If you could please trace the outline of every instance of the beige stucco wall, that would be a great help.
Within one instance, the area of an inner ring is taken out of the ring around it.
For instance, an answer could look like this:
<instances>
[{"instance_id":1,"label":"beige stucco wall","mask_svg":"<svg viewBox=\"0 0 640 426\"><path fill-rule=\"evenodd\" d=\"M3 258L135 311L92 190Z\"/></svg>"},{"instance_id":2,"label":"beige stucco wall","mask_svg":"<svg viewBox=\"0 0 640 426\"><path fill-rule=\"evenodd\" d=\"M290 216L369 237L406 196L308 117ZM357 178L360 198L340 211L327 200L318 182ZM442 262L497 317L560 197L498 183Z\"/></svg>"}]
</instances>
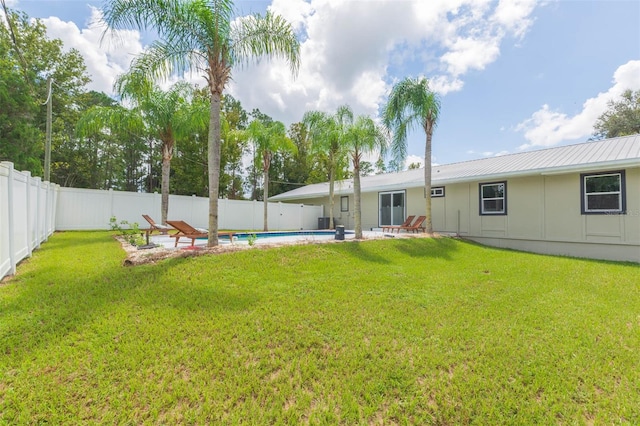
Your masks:
<instances>
[{"instance_id":1,"label":"beige stucco wall","mask_svg":"<svg viewBox=\"0 0 640 426\"><path fill-rule=\"evenodd\" d=\"M507 215L493 216L483 216L479 214L479 182L457 184L446 186L445 200L434 200L434 229L441 232L454 232L477 241L497 246L531 250L546 253L609 259L640 261L640 168L626 169L626 215L586 215L581 213L580 173L573 173L557 175L542 175L507 179ZM451 221L460 211L460 228L457 232ZM444 211L444 218L435 217ZM467 194L468 202L464 199Z\"/></svg>"},{"instance_id":2,"label":"beige stucco wall","mask_svg":"<svg viewBox=\"0 0 640 426\"><path fill-rule=\"evenodd\" d=\"M491 245L546 253L640 262L640 167L626 169L626 215L585 215L581 213L580 172L554 175L539 175L504 179L507 183L507 215L483 216L479 214L479 183L494 182L498 180L471 182L445 185L445 196L432 198L432 217L434 230L445 233L452 233ZM378 192L362 193L362 225L364 230L378 227ZM423 215L425 211L424 189L420 187L406 189L406 215ZM334 213L337 223L351 229L355 227L353 194L349 194L349 212L340 212L340 195L336 195ZM304 199L305 204L325 205L325 217L329 211L328 197L314 199Z\"/></svg>"}]
</instances>

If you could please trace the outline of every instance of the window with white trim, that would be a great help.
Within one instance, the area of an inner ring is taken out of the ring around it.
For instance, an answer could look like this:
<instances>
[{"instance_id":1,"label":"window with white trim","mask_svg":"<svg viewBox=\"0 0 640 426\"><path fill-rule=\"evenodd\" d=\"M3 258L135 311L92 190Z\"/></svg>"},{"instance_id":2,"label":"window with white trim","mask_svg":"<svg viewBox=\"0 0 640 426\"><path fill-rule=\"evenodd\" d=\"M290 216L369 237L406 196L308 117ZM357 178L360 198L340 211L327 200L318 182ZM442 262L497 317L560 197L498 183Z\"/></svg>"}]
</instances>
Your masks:
<instances>
[{"instance_id":1,"label":"window with white trim","mask_svg":"<svg viewBox=\"0 0 640 426\"><path fill-rule=\"evenodd\" d=\"M480 211L480 215L507 215L506 182L493 182L491 183L483 183L479 184Z\"/></svg>"},{"instance_id":2,"label":"window with white trim","mask_svg":"<svg viewBox=\"0 0 640 426\"><path fill-rule=\"evenodd\" d=\"M624 213L626 200L625 191L625 175L624 171L612 171L614 172L591 173L581 174L581 214L599 214Z\"/></svg>"},{"instance_id":3,"label":"window with white trim","mask_svg":"<svg viewBox=\"0 0 640 426\"><path fill-rule=\"evenodd\" d=\"M444 197L445 195L445 188L443 187L432 187L431 190L431 196L432 198L439 197Z\"/></svg>"},{"instance_id":4,"label":"window with white trim","mask_svg":"<svg viewBox=\"0 0 640 426\"><path fill-rule=\"evenodd\" d=\"M444 197L445 195L445 191L444 187L432 187L431 190L431 198ZM426 198L426 187L423 192L424 197Z\"/></svg>"}]
</instances>

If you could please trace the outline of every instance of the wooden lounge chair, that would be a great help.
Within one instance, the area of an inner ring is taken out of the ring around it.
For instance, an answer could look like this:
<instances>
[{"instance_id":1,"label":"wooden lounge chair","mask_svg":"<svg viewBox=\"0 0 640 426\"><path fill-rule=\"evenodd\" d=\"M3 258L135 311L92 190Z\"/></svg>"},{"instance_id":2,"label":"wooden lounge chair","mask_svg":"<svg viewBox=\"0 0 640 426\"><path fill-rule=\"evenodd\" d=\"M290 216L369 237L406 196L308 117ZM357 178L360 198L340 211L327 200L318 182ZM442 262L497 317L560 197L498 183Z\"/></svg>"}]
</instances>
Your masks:
<instances>
[{"instance_id":1,"label":"wooden lounge chair","mask_svg":"<svg viewBox=\"0 0 640 426\"><path fill-rule=\"evenodd\" d=\"M423 232L425 231L425 226L424 228L423 224L426 219L426 216L419 216L412 225L406 226L402 226L399 228L405 230L408 232L410 231L416 233L420 231Z\"/></svg>"},{"instance_id":2,"label":"wooden lounge chair","mask_svg":"<svg viewBox=\"0 0 640 426\"><path fill-rule=\"evenodd\" d=\"M157 230L163 234L167 234L168 232L171 228L167 225L157 224L149 215L143 214L143 218L148 222L150 226L149 229L146 229L147 235Z\"/></svg>"},{"instance_id":3,"label":"wooden lounge chair","mask_svg":"<svg viewBox=\"0 0 640 426\"><path fill-rule=\"evenodd\" d=\"M411 215L406 218L406 220L400 225L392 225L382 226L382 231L385 232L385 230L392 233L395 229L399 233L400 229L403 227L409 226L414 219L416 215Z\"/></svg>"},{"instance_id":4,"label":"wooden lounge chair","mask_svg":"<svg viewBox=\"0 0 640 426\"><path fill-rule=\"evenodd\" d=\"M175 244L176 248L180 239L180 238L184 238L191 239L191 243L192 247L195 243L195 240L199 238L208 238L208 230L200 228L195 228L183 221L169 221L168 219L167 223L178 231L178 232L169 236L176 239ZM218 235L221 236L227 236L232 243L233 241L233 232L219 232Z\"/></svg>"}]
</instances>

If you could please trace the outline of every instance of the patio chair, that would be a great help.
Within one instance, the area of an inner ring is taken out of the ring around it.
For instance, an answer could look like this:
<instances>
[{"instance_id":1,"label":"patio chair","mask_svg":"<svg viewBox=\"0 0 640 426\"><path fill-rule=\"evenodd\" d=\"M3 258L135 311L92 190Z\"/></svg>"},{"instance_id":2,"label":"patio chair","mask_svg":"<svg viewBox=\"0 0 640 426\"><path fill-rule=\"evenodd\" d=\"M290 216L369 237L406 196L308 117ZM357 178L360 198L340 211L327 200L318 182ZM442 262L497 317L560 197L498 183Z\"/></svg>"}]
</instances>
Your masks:
<instances>
[{"instance_id":1,"label":"patio chair","mask_svg":"<svg viewBox=\"0 0 640 426\"><path fill-rule=\"evenodd\" d=\"M195 240L199 238L208 238L208 230L201 228L195 228L183 221L169 221L168 219L167 224L179 231L176 233L169 236L176 239L174 247L177 247L179 240L183 237L191 240L192 247L195 243ZM227 236L232 243L234 232L218 232L218 236Z\"/></svg>"},{"instance_id":2,"label":"patio chair","mask_svg":"<svg viewBox=\"0 0 640 426\"><path fill-rule=\"evenodd\" d=\"M425 230L425 226L424 228L423 224L426 219L426 216L419 216L412 225L406 226L401 226L400 229L417 233L419 231L424 232Z\"/></svg>"},{"instance_id":3,"label":"patio chair","mask_svg":"<svg viewBox=\"0 0 640 426\"><path fill-rule=\"evenodd\" d=\"M148 222L150 226L150 228L145 230L147 234L147 235L157 230L158 231L162 233L160 234L167 234L170 229L171 229L169 226L161 224L156 223L149 215L143 214L142 217Z\"/></svg>"},{"instance_id":4,"label":"patio chair","mask_svg":"<svg viewBox=\"0 0 640 426\"><path fill-rule=\"evenodd\" d=\"M399 233L400 229L403 227L409 226L414 219L416 215L411 215L406 218L406 220L400 225L390 225L382 226L382 231L385 232L385 230L392 233L395 229Z\"/></svg>"}]
</instances>

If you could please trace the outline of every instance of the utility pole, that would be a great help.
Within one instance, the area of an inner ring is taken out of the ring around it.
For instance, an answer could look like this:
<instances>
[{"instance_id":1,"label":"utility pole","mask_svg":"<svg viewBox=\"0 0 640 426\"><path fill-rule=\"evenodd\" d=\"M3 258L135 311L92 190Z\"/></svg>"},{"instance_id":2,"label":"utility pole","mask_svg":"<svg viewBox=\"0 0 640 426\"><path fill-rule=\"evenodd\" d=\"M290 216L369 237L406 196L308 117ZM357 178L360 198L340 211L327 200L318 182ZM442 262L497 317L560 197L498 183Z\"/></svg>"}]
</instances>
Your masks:
<instances>
[{"instance_id":1,"label":"utility pole","mask_svg":"<svg viewBox=\"0 0 640 426\"><path fill-rule=\"evenodd\" d=\"M52 78L48 76L47 83L48 94L47 105L46 128L45 160L44 163L44 181L50 181L50 174L51 152L51 138L52 116Z\"/></svg>"}]
</instances>

